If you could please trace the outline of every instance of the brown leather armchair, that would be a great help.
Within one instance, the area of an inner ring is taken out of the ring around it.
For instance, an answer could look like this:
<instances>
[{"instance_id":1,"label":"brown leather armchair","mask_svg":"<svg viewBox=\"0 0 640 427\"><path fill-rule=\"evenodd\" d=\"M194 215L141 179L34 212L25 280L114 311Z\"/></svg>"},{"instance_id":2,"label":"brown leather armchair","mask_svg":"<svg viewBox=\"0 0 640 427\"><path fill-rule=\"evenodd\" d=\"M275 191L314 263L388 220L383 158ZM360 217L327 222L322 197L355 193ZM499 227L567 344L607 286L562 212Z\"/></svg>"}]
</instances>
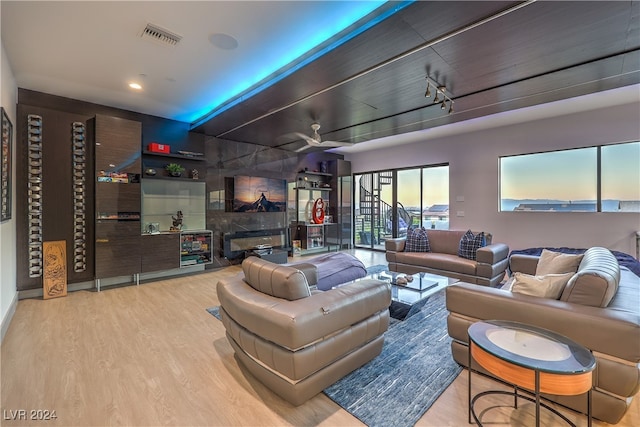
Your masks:
<instances>
[{"instance_id":1,"label":"brown leather armchair","mask_svg":"<svg viewBox=\"0 0 640 427\"><path fill-rule=\"evenodd\" d=\"M379 355L383 344L383 333L388 329L391 297L390 286L382 281L365 279L343 285L325 292L311 292L305 274L297 268L274 264L256 257L244 259L242 266L244 274L219 281L217 287L221 317L228 338L240 363L270 389L294 405L300 405L339 379Z\"/></svg>"}]
</instances>

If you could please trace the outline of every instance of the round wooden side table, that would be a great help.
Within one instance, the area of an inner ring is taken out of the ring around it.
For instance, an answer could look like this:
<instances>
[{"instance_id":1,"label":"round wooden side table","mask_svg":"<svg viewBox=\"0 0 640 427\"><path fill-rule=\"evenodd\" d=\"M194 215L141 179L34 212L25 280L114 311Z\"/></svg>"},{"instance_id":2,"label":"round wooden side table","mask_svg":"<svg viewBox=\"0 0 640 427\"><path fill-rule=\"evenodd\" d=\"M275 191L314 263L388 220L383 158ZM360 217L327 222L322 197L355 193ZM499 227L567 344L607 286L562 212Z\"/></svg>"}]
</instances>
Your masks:
<instances>
[{"instance_id":1,"label":"round wooden side table","mask_svg":"<svg viewBox=\"0 0 640 427\"><path fill-rule=\"evenodd\" d=\"M474 410L474 405L477 399L490 394L498 394L513 395L515 409L519 397L536 403L536 426L539 426L540 408L541 406L565 420L570 425L576 427L570 420L553 408L540 401L540 394L545 393L557 395L574 395L587 394L587 418L589 427L592 423L591 406L592 373L596 365L595 359L588 349L557 333L544 329L516 322L493 320L474 323L469 328L469 375L468 388L469 410L469 424L475 421L477 425L482 426ZM472 359L497 378L514 386L514 392L496 390L484 391L471 397ZM517 392L519 388L535 396L535 398Z\"/></svg>"}]
</instances>

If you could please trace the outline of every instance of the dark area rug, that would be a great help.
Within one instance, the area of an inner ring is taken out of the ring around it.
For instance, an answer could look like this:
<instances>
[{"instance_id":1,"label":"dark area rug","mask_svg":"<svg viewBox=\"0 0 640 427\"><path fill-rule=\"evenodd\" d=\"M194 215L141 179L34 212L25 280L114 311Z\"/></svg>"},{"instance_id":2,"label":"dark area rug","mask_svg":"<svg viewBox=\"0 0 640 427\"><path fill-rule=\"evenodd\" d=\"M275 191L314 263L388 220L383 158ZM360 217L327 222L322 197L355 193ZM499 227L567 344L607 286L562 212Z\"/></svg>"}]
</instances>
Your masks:
<instances>
[{"instance_id":1,"label":"dark area rug","mask_svg":"<svg viewBox=\"0 0 640 427\"><path fill-rule=\"evenodd\" d=\"M416 423L446 388L450 385L462 369L452 358L446 324L445 291L443 290L429 297L421 308L416 308L417 312L401 322L393 322L385 335L385 342L381 355L324 390L327 396L364 423L371 427L380 426L409 427Z\"/></svg>"},{"instance_id":2,"label":"dark area rug","mask_svg":"<svg viewBox=\"0 0 640 427\"><path fill-rule=\"evenodd\" d=\"M392 301L389 309L391 318L402 321L407 319L413 315L420 312L422 308L428 300L428 298L419 301L412 305L407 304L397 301Z\"/></svg>"},{"instance_id":3,"label":"dark area rug","mask_svg":"<svg viewBox=\"0 0 640 427\"><path fill-rule=\"evenodd\" d=\"M221 318L219 312L220 307L218 306L215 306L211 307L206 309L206 310L215 317L219 320L221 320Z\"/></svg>"}]
</instances>

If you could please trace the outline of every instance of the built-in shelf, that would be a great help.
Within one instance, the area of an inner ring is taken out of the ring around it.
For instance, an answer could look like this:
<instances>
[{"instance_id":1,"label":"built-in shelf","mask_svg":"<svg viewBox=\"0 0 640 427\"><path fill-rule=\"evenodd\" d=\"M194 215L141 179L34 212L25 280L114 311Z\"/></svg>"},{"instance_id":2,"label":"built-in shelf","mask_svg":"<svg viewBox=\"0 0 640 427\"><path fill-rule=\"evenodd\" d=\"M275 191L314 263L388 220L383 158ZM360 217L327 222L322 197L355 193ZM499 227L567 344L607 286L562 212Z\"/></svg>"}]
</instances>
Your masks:
<instances>
[{"instance_id":1,"label":"built-in shelf","mask_svg":"<svg viewBox=\"0 0 640 427\"><path fill-rule=\"evenodd\" d=\"M180 267L185 267L210 264L213 262L212 247L212 231L206 230L199 231L182 231L180 234Z\"/></svg>"},{"instance_id":2,"label":"built-in shelf","mask_svg":"<svg viewBox=\"0 0 640 427\"><path fill-rule=\"evenodd\" d=\"M320 191L332 191L332 188L326 187L296 187L293 189L297 190L301 190Z\"/></svg>"},{"instance_id":3,"label":"built-in shelf","mask_svg":"<svg viewBox=\"0 0 640 427\"><path fill-rule=\"evenodd\" d=\"M201 178L195 179L188 177L174 177L162 175L146 175L141 179L145 180L149 179L156 180L171 180L178 181L199 182L204 182L205 180Z\"/></svg>"},{"instance_id":4,"label":"built-in shelf","mask_svg":"<svg viewBox=\"0 0 640 427\"><path fill-rule=\"evenodd\" d=\"M163 157L180 159L194 161L204 161L206 160L205 156L192 156L175 153L167 153L151 152L146 150L142 152L143 155L147 155Z\"/></svg>"},{"instance_id":5,"label":"built-in shelf","mask_svg":"<svg viewBox=\"0 0 640 427\"><path fill-rule=\"evenodd\" d=\"M330 173L321 172L309 171L300 171L299 174L304 175L304 174L308 175L325 176L330 177L333 175Z\"/></svg>"}]
</instances>

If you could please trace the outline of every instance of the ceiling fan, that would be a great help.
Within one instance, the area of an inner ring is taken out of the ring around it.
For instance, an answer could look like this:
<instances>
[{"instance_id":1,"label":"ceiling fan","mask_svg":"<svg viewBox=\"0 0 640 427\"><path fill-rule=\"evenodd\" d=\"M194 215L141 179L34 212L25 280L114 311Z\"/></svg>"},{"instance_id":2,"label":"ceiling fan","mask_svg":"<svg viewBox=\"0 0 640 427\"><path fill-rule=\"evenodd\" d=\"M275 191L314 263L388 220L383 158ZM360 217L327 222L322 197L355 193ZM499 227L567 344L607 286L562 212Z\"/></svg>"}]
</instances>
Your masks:
<instances>
[{"instance_id":1,"label":"ceiling fan","mask_svg":"<svg viewBox=\"0 0 640 427\"><path fill-rule=\"evenodd\" d=\"M311 126L313 133L311 136L297 132L293 133L305 141L307 145L306 145L294 151L296 152L300 152L309 148L314 147L329 148L345 146L350 146L354 144L349 142L327 141L322 141L321 137L318 131L320 128L320 124L314 122Z\"/></svg>"}]
</instances>

